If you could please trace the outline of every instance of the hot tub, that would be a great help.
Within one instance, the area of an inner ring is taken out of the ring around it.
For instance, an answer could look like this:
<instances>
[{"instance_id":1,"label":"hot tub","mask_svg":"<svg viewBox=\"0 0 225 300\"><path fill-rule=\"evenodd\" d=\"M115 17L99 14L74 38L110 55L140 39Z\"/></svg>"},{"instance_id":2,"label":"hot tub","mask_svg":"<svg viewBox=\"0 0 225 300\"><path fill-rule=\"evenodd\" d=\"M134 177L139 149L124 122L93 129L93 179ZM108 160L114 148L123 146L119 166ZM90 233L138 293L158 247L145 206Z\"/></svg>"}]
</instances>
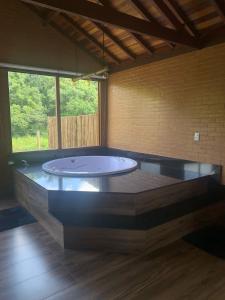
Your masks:
<instances>
[{"instance_id":1,"label":"hot tub","mask_svg":"<svg viewBox=\"0 0 225 300\"><path fill-rule=\"evenodd\" d=\"M101 176L105 175L121 173L131 171L137 168L137 163L135 160L123 157L111 156L74 156L76 157L71 157L53 160L43 164L42 168L45 172L50 173L55 175L66 176Z\"/></svg>"}]
</instances>

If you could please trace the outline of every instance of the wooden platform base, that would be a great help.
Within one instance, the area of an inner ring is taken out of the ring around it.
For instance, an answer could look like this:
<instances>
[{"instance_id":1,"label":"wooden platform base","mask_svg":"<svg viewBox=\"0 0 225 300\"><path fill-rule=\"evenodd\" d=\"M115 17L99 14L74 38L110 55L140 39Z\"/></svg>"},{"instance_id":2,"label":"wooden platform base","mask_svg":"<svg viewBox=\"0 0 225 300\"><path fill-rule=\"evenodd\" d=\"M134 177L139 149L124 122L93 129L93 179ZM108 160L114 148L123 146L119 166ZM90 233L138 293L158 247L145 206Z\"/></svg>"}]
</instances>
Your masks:
<instances>
[{"instance_id":1,"label":"wooden platform base","mask_svg":"<svg viewBox=\"0 0 225 300\"><path fill-rule=\"evenodd\" d=\"M129 253L144 251L150 252L169 244L187 234L195 230L213 223L225 215L225 201L212 202L196 208L192 211L168 220L159 224L154 225L149 228L120 228L104 227L104 224L100 226L78 226L62 223L49 212L48 191L33 183L23 175L16 173L15 176L16 196L18 201L30 211L62 247L73 249L89 249L106 250ZM168 213L165 209L162 213Z\"/></svg>"},{"instance_id":2,"label":"wooden platform base","mask_svg":"<svg viewBox=\"0 0 225 300\"><path fill-rule=\"evenodd\" d=\"M157 249L159 249L179 239L185 235L196 230L214 223L223 218L225 214L225 202L219 202L192 213L155 227L149 230L129 230L121 229L99 228L84 228L64 227L64 244L66 248L75 249L109 250L114 252L129 253L134 253L143 251L148 252L152 252Z\"/></svg>"}]
</instances>

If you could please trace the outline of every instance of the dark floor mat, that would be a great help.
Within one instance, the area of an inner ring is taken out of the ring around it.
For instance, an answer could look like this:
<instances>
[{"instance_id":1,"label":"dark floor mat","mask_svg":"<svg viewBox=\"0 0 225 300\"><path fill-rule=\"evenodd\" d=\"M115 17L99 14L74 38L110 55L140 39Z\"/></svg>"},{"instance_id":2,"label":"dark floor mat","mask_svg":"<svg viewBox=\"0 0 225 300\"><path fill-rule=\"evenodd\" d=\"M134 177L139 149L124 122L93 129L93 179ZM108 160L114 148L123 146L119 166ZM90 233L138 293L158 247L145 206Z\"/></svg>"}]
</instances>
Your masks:
<instances>
[{"instance_id":1,"label":"dark floor mat","mask_svg":"<svg viewBox=\"0 0 225 300\"><path fill-rule=\"evenodd\" d=\"M27 210L20 206L18 206L16 207L7 209L0 211L0 232L3 231L17 227L28 224L37 222L36 221L36 220Z\"/></svg>"},{"instance_id":2,"label":"dark floor mat","mask_svg":"<svg viewBox=\"0 0 225 300\"><path fill-rule=\"evenodd\" d=\"M225 228L216 226L211 226L213 227L208 227L192 233L187 235L183 238L184 240L205 251L211 255L216 256L220 258L225 259Z\"/></svg>"}]
</instances>

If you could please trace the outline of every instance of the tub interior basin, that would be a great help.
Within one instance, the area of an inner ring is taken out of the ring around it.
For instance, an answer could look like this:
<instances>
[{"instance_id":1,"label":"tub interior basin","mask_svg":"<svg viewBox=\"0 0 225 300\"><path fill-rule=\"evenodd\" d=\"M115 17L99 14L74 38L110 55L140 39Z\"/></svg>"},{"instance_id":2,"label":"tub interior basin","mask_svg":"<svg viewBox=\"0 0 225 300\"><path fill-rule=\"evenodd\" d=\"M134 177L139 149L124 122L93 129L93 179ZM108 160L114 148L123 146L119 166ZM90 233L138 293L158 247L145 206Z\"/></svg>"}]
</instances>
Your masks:
<instances>
[{"instance_id":1,"label":"tub interior basin","mask_svg":"<svg viewBox=\"0 0 225 300\"><path fill-rule=\"evenodd\" d=\"M132 159L124 157L110 156L75 156L71 157L53 160L45 163L42 165L42 169L46 172L57 175L66 176L98 176L105 175L114 174L131 171L137 168L137 162Z\"/></svg>"}]
</instances>

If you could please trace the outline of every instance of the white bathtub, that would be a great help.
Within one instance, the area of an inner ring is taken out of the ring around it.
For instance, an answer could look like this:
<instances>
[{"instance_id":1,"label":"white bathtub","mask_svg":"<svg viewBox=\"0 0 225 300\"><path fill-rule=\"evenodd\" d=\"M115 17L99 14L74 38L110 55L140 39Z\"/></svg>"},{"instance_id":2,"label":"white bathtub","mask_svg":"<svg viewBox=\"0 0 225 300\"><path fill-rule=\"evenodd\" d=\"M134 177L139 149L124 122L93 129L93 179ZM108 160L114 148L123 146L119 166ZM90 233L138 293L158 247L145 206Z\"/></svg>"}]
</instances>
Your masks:
<instances>
[{"instance_id":1,"label":"white bathtub","mask_svg":"<svg viewBox=\"0 0 225 300\"><path fill-rule=\"evenodd\" d=\"M42 169L46 172L57 175L66 176L99 176L119 173L126 172L133 170L137 167L137 162L134 160L128 158L112 156L77 156L75 157L71 157L53 160L43 164Z\"/></svg>"}]
</instances>

